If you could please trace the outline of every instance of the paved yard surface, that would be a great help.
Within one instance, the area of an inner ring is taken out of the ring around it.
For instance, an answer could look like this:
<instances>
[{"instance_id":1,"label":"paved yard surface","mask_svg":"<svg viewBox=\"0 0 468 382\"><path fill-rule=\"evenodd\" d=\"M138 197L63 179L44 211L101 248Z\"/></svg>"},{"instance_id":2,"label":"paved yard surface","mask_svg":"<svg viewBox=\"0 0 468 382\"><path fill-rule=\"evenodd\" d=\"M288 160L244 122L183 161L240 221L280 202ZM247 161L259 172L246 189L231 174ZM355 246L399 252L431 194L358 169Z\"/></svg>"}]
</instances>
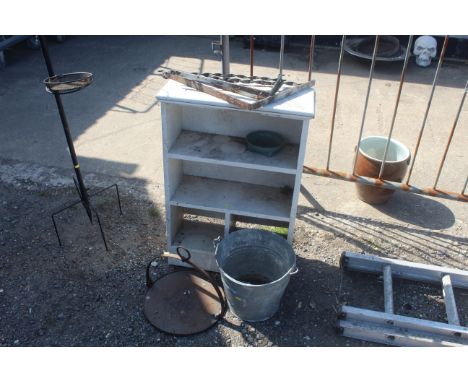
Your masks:
<instances>
[{"instance_id":1,"label":"paved yard surface","mask_svg":"<svg viewBox=\"0 0 468 382\"><path fill-rule=\"evenodd\" d=\"M70 37L64 44L50 43L50 50L57 72L88 70L95 74L95 83L81 93L63 97L86 182L94 189L117 181L122 189L124 216L119 216L112 192L101 198L99 206L111 249L105 253L96 226L88 226L80 208L67 214L58 222L66 244L58 248L50 219L51 212L74 197L71 165L53 98L45 93L41 81L47 75L40 52L20 48L8 52L10 66L0 74L0 342L2 346L54 345L149 345L358 346L370 344L339 337L333 330L337 300L378 309L383 308L381 280L376 277L348 274L342 275L338 267L339 254L344 250L361 251L415 261L467 269L468 264L467 209L465 204L399 193L386 205L377 208L358 201L352 184L309 176L304 177L294 244L301 272L290 283L280 311L271 321L253 325L243 323L230 314L216 327L201 335L185 338L176 338L159 333L146 322L142 313L145 266L164 250L164 216L160 109L155 96L165 81L153 73L162 65L189 71L220 71L220 64L211 53L209 37L124 37ZM447 63L443 69L412 180L420 187L432 184L468 74L468 65ZM346 55L340 94L331 168L350 172L367 84L367 64ZM319 49L313 76L316 80L317 118L312 122L306 162L317 167L325 166L338 51ZM421 69L411 63L403 90L394 136L412 149L422 120L435 68ZM364 135L386 134L389 128L402 64L377 64ZM396 310L405 314L445 321L440 289L431 287L396 282ZM440 183L441 188L460 191L467 176L467 114L463 111ZM286 76L297 81L306 80L307 52L293 51L286 54ZM257 51L255 74L275 76L278 59L276 52ZM248 74L248 50L243 49L240 40L231 41L232 73ZM467 294L457 291L462 322L467 323ZM154 277L172 270L159 259Z\"/></svg>"}]
</instances>

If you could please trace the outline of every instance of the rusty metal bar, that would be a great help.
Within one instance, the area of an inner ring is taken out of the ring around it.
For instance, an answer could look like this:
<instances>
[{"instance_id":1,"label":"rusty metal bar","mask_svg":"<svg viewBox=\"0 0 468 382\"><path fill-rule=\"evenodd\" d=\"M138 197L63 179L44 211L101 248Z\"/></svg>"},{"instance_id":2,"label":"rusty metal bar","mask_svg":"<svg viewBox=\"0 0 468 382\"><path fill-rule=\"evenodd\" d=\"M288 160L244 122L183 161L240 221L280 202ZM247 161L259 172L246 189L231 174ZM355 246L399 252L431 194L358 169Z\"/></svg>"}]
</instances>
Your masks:
<instances>
[{"instance_id":1,"label":"rusty metal bar","mask_svg":"<svg viewBox=\"0 0 468 382\"><path fill-rule=\"evenodd\" d=\"M188 78L184 78L183 75L171 74L164 78L169 78L173 80L181 83L194 89L224 100L227 102L239 107L243 109L252 110L254 108L252 103L229 94L212 85L207 84L200 81Z\"/></svg>"},{"instance_id":2,"label":"rusty metal bar","mask_svg":"<svg viewBox=\"0 0 468 382\"><path fill-rule=\"evenodd\" d=\"M404 62L401 74L398 92L393 115L390 129L385 148L383 159L382 161L378 178L381 179L384 171L385 165L386 160L391 139L395 122L399 104L400 100L401 93L405 77L407 66L411 53L411 48L413 37L414 36L410 35L408 43Z\"/></svg>"},{"instance_id":3,"label":"rusty metal bar","mask_svg":"<svg viewBox=\"0 0 468 382\"><path fill-rule=\"evenodd\" d=\"M431 105L438 78L440 70L442 66L444 60L445 54L449 38L447 34L445 37L438 64L433 81L430 96L427 105L421 128L417 141L416 147L413 155L411 164L406 182L406 184L409 184L415 162L418 152L421 140L426 124L427 119Z\"/></svg>"},{"instance_id":4,"label":"rusty metal bar","mask_svg":"<svg viewBox=\"0 0 468 382\"><path fill-rule=\"evenodd\" d=\"M452 141L453 136L458 123L459 117L461 113L466 96L468 88L468 80L467 82L464 91L463 96L458 109L455 120L452 127L446 147L441 161L435 182L433 188L436 189L441 173L447 154Z\"/></svg>"},{"instance_id":5,"label":"rusty metal bar","mask_svg":"<svg viewBox=\"0 0 468 382\"><path fill-rule=\"evenodd\" d=\"M274 94L254 102L251 106L250 110L256 109L267 104L287 97L309 88L313 87L315 84L315 80L313 80L308 82L291 87L285 89L278 92Z\"/></svg>"},{"instance_id":6,"label":"rusty metal bar","mask_svg":"<svg viewBox=\"0 0 468 382\"><path fill-rule=\"evenodd\" d=\"M250 77L253 77L254 57L254 36L252 35L250 35Z\"/></svg>"},{"instance_id":7,"label":"rusty metal bar","mask_svg":"<svg viewBox=\"0 0 468 382\"><path fill-rule=\"evenodd\" d=\"M203 75L186 72L163 68L158 70L155 74L163 77L167 79L172 79L176 81L185 83L179 79L182 78L199 82L211 86L221 88L230 92L237 93L249 97L260 98L265 97L270 95L270 92L235 83L228 82L224 80L220 80L212 78L207 77Z\"/></svg>"},{"instance_id":8,"label":"rusty metal bar","mask_svg":"<svg viewBox=\"0 0 468 382\"><path fill-rule=\"evenodd\" d=\"M356 166L357 158L359 152L365 121L366 114L367 110L373 75L378 47L380 36L376 35L375 43L372 57L371 68L370 66L368 85L366 97L364 107L361 123L356 150L353 162L353 166L352 173L355 174L355 170Z\"/></svg>"},{"instance_id":9,"label":"rusty metal bar","mask_svg":"<svg viewBox=\"0 0 468 382\"><path fill-rule=\"evenodd\" d=\"M224 100L240 108L248 110L254 110L262 106L264 106L274 101L279 100L314 86L315 81L311 81L284 89L272 95L268 95L261 99L255 99L247 97L241 99L233 95L227 93L216 87L212 84L204 83L204 81L196 80L189 76L187 78L182 74L178 74L175 70L171 73L164 73L163 76L179 82L188 86L194 89Z\"/></svg>"},{"instance_id":10,"label":"rusty metal bar","mask_svg":"<svg viewBox=\"0 0 468 382\"><path fill-rule=\"evenodd\" d=\"M280 89L284 82L282 78L282 75L279 75L277 79L270 92L270 96L272 96L277 93L279 89Z\"/></svg>"},{"instance_id":11,"label":"rusty metal bar","mask_svg":"<svg viewBox=\"0 0 468 382\"><path fill-rule=\"evenodd\" d=\"M311 38L309 53L309 57L308 76L308 81L311 81L312 70L313 64L313 55L315 44L315 35L312 35Z\"/></svg>"},{"instance_id":12,"label":"rusty metal bar","mask_svg":"<svg viewBox=\"0 0 468 382\"><path fill-rule=\"evenodd\" d=\"M355 175L342 172L327 170L329 169L320 169L307 166L303 166L303 173L305 174L325 177L357 183L393 190L397 190L446 199L464 202L468 202L468 196L453 192L442 190L437 190L433 188L421 188L397 182Z\"/></svg>"},{"instance_id":13,"label":"rusty metal bar","mask_svg":"<svg viewBox=\"0 0 468 382\"><path fill-rule=\"evenodd\" d=\"M468 184L468 176L465 181L465 183L461 193L462 194L464 195L466 190L466 188Z\"/></svg>"},{"instance_id":14,"label":"rusty metal bar","mask_svg":"<svg viewBox=\"0 0 468 382\"><path fill-rule=\"evenodd\" d=\"M337 106L337 102L341 77L342 65L344 54L344 49L346 38L344 34L342 38L341 46L337 76L336 86L334 100L333 110L332 114L331 129L329 141L328 154L326 167L327 171L329 169L331 153L332 144L334 131L336 112Z\"/></svg>"}]
</instances>

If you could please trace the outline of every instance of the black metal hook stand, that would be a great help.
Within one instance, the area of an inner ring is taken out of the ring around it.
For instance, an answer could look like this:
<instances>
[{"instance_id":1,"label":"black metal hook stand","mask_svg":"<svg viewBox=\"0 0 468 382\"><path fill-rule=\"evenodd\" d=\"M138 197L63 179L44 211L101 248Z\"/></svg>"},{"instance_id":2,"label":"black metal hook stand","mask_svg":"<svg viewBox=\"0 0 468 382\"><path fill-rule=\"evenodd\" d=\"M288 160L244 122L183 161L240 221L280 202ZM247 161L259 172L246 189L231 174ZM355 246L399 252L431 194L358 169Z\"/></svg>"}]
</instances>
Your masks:
<instances>
[{"instance_id":1,"label":"black metal hook stand","mask_svg":"<svg viewBox=\"0 0 468 382\"><path fill-rule=\"evenodd\" d=\"M91 73L72 73L61 75L55 75L47 47L45 36L39 36L41 48L46 64L49 76L44 82L46 86L46 90L54 95L57 106L74 168L76 177L73 178L74 182L79 198L79 200L65 206L51 215L51 216L60 247L62 244L56 222L55 216L68 209L76 205L81 203L85 209L91 223L93 225L93 212L96 217L104 244L107 252L108 248L101 222L99 215L90 202L90 198L99 194L115 186L119 209L121 215L122 213L120 196L117 183L106 187L94 193L90 194L85 186L76 154L71 134L61 98L61 94L66 94L81 90L87 86L92 82L93 77Z\"/></svg>"}]
</instances>

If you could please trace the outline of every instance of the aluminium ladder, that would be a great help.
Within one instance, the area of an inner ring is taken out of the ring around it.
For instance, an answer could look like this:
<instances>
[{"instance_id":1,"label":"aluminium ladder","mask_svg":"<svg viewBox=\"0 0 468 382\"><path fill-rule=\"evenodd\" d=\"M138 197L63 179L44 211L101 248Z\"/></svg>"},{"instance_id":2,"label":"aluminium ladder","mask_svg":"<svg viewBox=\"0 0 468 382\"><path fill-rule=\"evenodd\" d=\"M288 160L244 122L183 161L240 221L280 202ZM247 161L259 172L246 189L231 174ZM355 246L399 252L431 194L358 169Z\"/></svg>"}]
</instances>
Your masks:
<instances>
[{"instance_id":1,"label":"aluminium ladder","mask_svg":"<svg viewBox=\"0 0 468 382\"><path fill-rule=\"evenodd\" d=\"M347 337L368 341L397 346L457 346L468 345L468 328L461 325L457 310L453 287L468 289L468 272L461 270L380 257L371 255L348 252L342 252L340 264L342 269L372 273L383 273L385 311L383 312L349 306L341 305L338 315L337 327L340 333ZM440 283L442 287L448 323L439 322L400 315L394 313L393 298L393 277L409 280L433 283Z\"/></svg>"}]
</instances>

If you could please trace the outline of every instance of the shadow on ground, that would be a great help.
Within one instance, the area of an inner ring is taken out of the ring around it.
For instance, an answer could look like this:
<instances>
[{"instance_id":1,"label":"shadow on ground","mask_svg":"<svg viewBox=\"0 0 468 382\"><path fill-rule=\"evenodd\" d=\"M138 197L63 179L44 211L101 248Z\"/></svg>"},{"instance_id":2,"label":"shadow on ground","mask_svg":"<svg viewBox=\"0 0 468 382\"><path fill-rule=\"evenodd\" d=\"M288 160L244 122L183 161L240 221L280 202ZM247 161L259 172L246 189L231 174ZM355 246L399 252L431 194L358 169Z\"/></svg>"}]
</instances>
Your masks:
<instances>
[{"instance_id":1,"label":"shadow on ground","mask_svg":"<svg viewBox=\"0 0 468 382\"><path fill-rule=\"evenodd\" d=\"M451 227L454 223L455 219L451 210L435 200L412 194L395 194L393 199L383 206L378 207L379 211L388 214L401 222L399 223L391 223L365 217L356 216L325 210L303 186L300 191L314 207L298 206L298 219L312 226L343 238L357 247L362 251L383 256L389 256L419 262L428 262L433 264L451 266L462 269L466 267L466 254L468 243L467 237L444 233L438 230Z\"/></svg>"},{"instance_id":2,"label":"shadow on ground","mask_svg":"<svg viewBox=\"0 0 468 382\"><path fill-rule=\"evenodd\" d=\"M452 211L434 198L420 196L420 195L409 193L396 192L388 202L382 205L375 206L376 209L382 213L404 223L407 223L427 229L436 230L440 230L452 227L455 222L455 217Z\"/></svg>"}]
</instances>

